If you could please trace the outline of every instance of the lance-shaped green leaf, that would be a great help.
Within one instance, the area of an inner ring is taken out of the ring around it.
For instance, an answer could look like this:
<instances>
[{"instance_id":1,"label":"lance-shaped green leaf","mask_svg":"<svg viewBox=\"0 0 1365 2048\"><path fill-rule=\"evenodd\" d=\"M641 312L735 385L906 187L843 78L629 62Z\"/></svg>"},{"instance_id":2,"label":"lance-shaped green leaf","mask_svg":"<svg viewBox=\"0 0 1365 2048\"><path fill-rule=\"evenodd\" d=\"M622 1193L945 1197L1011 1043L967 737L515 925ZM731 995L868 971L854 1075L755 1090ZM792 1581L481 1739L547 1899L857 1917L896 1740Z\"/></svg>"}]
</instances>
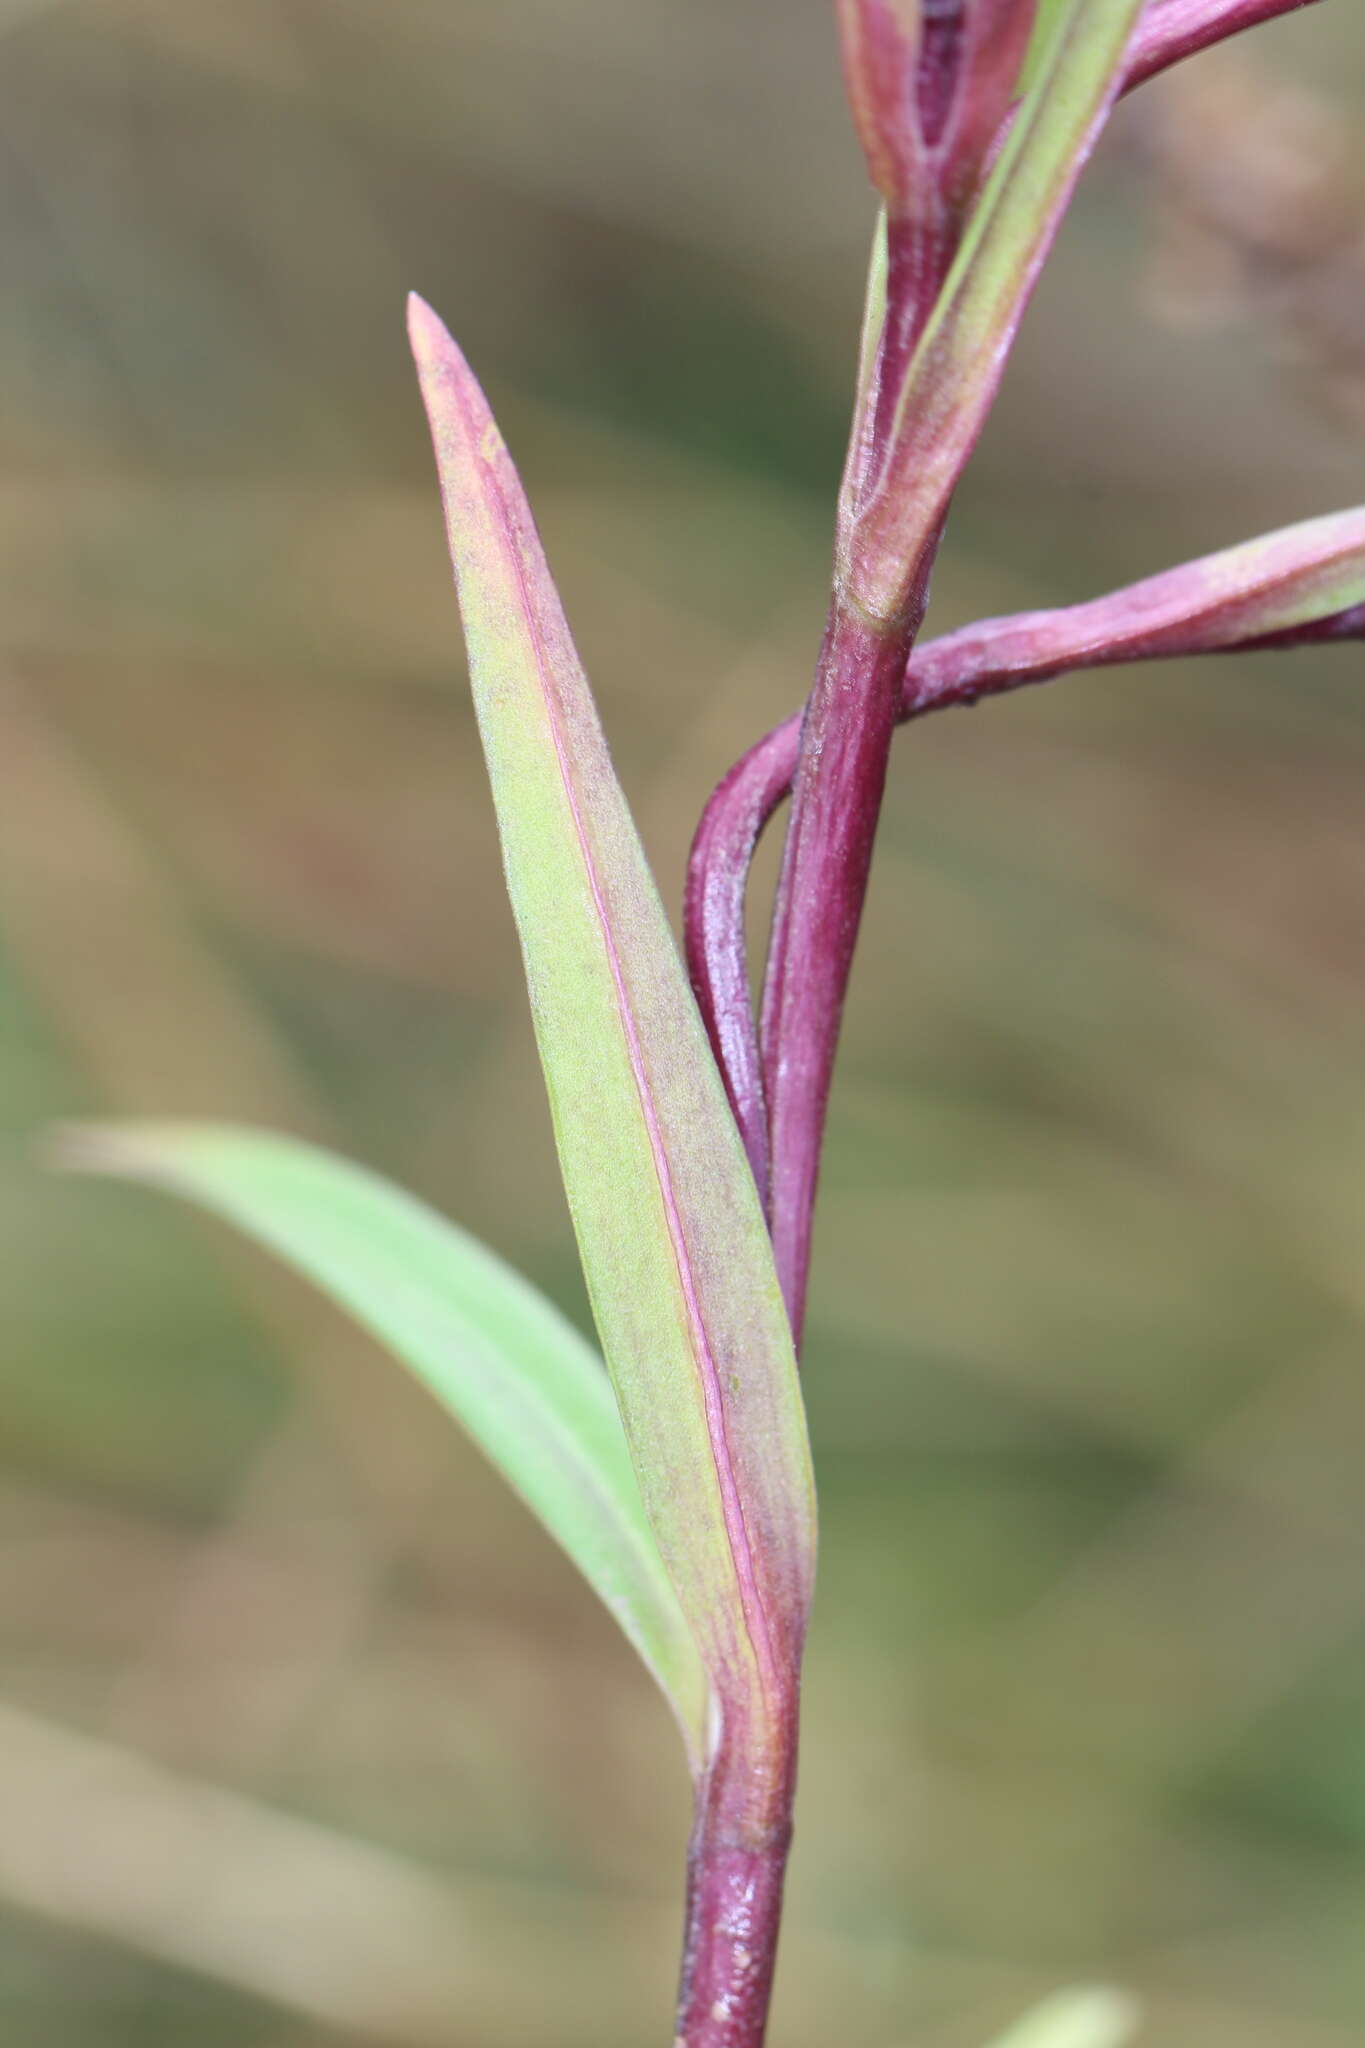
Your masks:
<instances>
[{"instance_id":1,"label":"lance-shaped green leaf","mask_svg":"<svg viewBox=\"0 0 1365 2048\"><path fill-rule=\"evenodd\" d=\"M348 1311L427 1385L530 1507L612 1612L674 1707L692 1759L703 1754L706 1723L706 1677L649 1527L608 1378L592 1347L543 1295L480 1242L376 1175L297 1140L229 1126L149 1123L77 1127L61 1135L54 1152L61 1164L163 1186L212 1209L290 1263Z\"/></svg>"},{"instance_id":2,"label":"lance-shaped green leaf","mask_svg":"<svg viewBox=\"0 0 1365 2048\"><path fill-rule=\"evenodd\" d=\"M1138 2015L1134 2001L1123 1993L1105 1986L1079 1987L1056 1994L993 2042L991 2048L1123 2048L1137 2029Z\"/></svg>"},{"instance_id":3,"label":"lance-shaped green leaf","mask_svg":"<svg viewBox=\"0 0 1365 2048\"><path fill-rule=\"evenodd\" d=\"M813 1571L814 1509L807 1437L791 1342L757 1194L664 911L618 781L519 480L478 384L435 314L414 300L410 328L435 446L473 687L564 1178L594 1310L648 1514L723 1710L784 1711L801 1650Z\"/></svg>"},{"instance_id":4,"label":"lance-shaped green leaf","mask_svg":"<svg viewBox=\"0 0 1365 2048\"><path fill-rule=\"evenodd\" d=\"M855 607L872 619L892 623L899 617L998 388L1008 351L1079 176L1123 81L1125 50L1142 0L1050 0L1041 17L1036 55L1030 55L1030 82L968 224L949 274L899 385L884 458L847 545L841 572Z\"/></svg>"}]
</instances>

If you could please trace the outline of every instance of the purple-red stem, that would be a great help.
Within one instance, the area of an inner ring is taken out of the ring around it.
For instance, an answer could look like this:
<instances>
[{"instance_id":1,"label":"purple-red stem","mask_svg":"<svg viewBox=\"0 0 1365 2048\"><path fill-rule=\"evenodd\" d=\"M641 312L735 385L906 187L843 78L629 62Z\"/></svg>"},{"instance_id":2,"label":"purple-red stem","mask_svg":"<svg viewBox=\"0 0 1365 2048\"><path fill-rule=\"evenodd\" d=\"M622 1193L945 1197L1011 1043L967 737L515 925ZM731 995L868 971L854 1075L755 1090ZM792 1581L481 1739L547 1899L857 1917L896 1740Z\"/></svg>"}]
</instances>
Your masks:
<instances>
[{"instance_id":1,"label":"purple-red stem","mask_svg":"<svg viewBox=\"0 0 1365 2048\"><path fill-rule=\"evenodd\" d=\"M788 1705L758 1739L723 1741L698 1787L692 1840L689 1847L686 1929L674 2048L762 2048L767 2024L791 1831L796 1757L796 1681L794 1676Z\"/></svg>"},{"instance_id":2,"label":"purple-red stem","mask_svg":"<svg viewBox=\"0 0 1365 2048\"><path fill-rule=\"evenodd\" d=\"M803 1320L813 1201L838 1028L857 936L907 658L924 609L927 561L915 583L911 610L891 624L868 621L836 594L815 683L801 729L792 814L778 887L762 1012L762 1083L770 1140L770 1209L776 1266L798 1344Z\"/></svg>"},{"instance_id":3,"label":"purple-red stem","mask_svg":"<svg viewBox=\"0 0 1365 2048\"><path fill-rule=\"evenodd\" d=\"M702 823L689 876L688 943L701 1002L772 1227L776 1266L800 1345L816 1179L836 1042L866 890L894 727L905 711L907 671L952 484L898 567L895 616L874 617L854 601L847 585L848 545L883 438L891 429L906 369L952 255L980 155L996 125L987 89L959 134L956 166L949 134L962 71L965 23L990 30L965 69L985 79L992 35L1024 18L1020 0L943 6L919 53L914 148L905 148L924 180L917 204L903 212L896 141L880 124L898 89L894 17L873 1L866 11L887 62L849 80L873 175L890 201L887 311L876 368L854 427L839 526L841 563L815 683L800 726L778 729L725 782L717 795L741 829L717 831L715 799ZM775 1960L795 1779L797 1673L778 1712L744 1735L726 1731L699 1787L689 1865L686 1941L677 2025L677 2048L763 2048ZM1137 30L1124 83L1130 87L1192 51L1307 0L1164 0ZM790 785L794 802L779 884L765 984L760 1047L752 1035L743 942L743 884L758 833ZM718 956L708 942L711 918L732 919L731 941ZM990 655L978 652L977 690L984 688Z\"/></svg>"}]
</instances>

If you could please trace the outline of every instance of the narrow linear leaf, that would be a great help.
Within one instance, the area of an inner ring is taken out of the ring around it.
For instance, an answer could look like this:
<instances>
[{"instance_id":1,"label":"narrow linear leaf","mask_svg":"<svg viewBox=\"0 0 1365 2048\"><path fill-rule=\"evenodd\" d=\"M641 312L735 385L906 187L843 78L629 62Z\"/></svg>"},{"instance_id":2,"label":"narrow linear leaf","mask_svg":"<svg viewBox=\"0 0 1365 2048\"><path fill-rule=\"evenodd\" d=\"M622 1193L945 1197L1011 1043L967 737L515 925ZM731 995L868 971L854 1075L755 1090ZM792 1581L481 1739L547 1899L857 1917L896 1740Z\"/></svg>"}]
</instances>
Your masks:
<instances>
[{"instance_id":1,"label":"narrow linear leaf","mask_svg":"<svg viewBox=\"0 0 1365 2048\"><path fill-rule=\"evenodd\" d=\"M800 1653L813 1571L814 1507L807 1438L791 1340L756 1190L663 909L618 781L518 477L474 376L434 313L415 299L409 324L437 458L475 698L563 1173L593 1305L650 1521L723 1708L786 1699Z\"/></svg>"},{"instance_id":2,"label":"narrow linear leaf","mask_svg":"<svg viewBox=\"0 0 1365 2048\"><path fill-rule=\"evenodd\" d=\"M1050 46L1070 0L1036 0L1031 31L1017 83L1018 94L1023 98L1032 89L1048 57Z\"/></svg>"},{"instance_id":3,"label":"narrow linear leaf","mask_svg":"<svg viewBox=\"0 0 1365 2048\"><path fill-rule=\"evenodd\" d=\"M980 621L919 647L906 675L901 715L905 720L947 704L1020 687L1070 671L1142 660L1365 637L1365 506L1300 523L1167 570L1107 595L1070 606ZM784 751L794 765L797 739L793 720ZM769 746L769 773L777 774L779 749Z\"/></svg>"},{"instance_id":4,"label":"narrow linear leaf","mask_svg":"<svg viewBox=\"0 0 1365 2048\"><path fill-rule=\"evenodd\" d=\"M1166 574L1166 583L1174 595L1188 585L1191 597L1202 588L1202 604L1197 613L1191 601L1194 626L1209 646L1226 645L1275 634L1286 634L1337 618L1345 633L1358 633L1365 600L1365 505L1327 515L1263 536ZM1151 588L1159 589L1160 579L1151 579Z\"/></svg>"},{"instance_id":5,"label":"narrow linear leaf","mask_svg":"<svg viewBox=\"0 0 1365 2048\"><path fill-rule=\"evenodd\" d=\"M1056 1994L993 2042L990 2048L1123 2048L1136 2031L1139 2016L1134 2000L1118 1990L1103 1985L1073 1988Z\"/></svg>"},{"instance_id":6,"label":"narrow linear leaf","mask_svg":"<svg viewBox=\"0 0 1365 2048\"><path fill-rule=\"evenodd\" d=\"M878 211L870 254L859 343L858 370L854 405L856 418L861 419L866 413L875 370L877 353L886 316L888 270L888 240L886 211L883 207Z\"/></svg>"},{"instance_id":7,"label":"narrow linear leaf","mask_svg":"<svg viewBox=\"0 0 1365 2048\"><path fill-rule=\"evenodd\" d=\"M426 1206L368 1171L294 1139L227 1126L149 1123L75 1127L59 1136L55 1155L64 1166L161 1185L212 1210L282 1257L350 1312L433 1392L531 1508L611 1611L672 1704L692 1756L701 1756L706 1719L706 1682L695 1645L661 1561L645 1512L607 1375L591 1346L542 1294L485 1246Z\"/></svg>"}]
</instances>

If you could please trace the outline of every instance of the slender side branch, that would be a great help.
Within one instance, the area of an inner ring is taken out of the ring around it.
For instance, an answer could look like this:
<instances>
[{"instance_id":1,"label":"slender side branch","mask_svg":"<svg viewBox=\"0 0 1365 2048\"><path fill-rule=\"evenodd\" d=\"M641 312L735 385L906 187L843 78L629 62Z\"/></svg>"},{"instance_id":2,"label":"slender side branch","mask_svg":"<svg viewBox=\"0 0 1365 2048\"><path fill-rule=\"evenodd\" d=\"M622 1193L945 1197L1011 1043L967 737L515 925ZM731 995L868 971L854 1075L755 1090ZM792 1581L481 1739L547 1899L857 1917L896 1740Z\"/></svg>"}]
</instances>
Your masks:
<instances>
[{"instance_id":1,"label":"slender side branch","mask_svg":"<svg viewBox=\"0 0 1365 2048\"><path fill-rule=\"evenodd\" d=\"M1153 0L1142 16L1130 48L1124 86L1126 92L1186 58L1257 25L1312 4L1315 0Z\"/></svg>"},{"instance_id":2,"label":"slender side branch","mask_svg":"<svg viewBox=\"0 0 1365 2048\"><path fill-rule=\"evenodd\" d=\"M888 204L875 238L855 413L841 499L841 524L851 532L876 480L879 442L885 438L914 347L944 278L982 169L998 156L1017 110L1004 104L1031 10L995 0L974 9L945 9L923 48L918 31L888 0L840 0L846 78L871 177ZM687 948L693 982L766 1211L772 1208L769 1108L741 938L748 869L759 836L790 789L800 721L793 720L758 743L718 786L702 818L690 856L685 914ZM1247 28L1307 5L1314 0L1153 0L1135 26L1119 87L1124 94L1178 62ZM1043 678L1028 666L956 679L959 694L989 694ZM935 645L914 675L948 674L967 649ZM900 711L901 718L955 699L946 695ZM884 736L884 715L868 735L874 755ZM832 622L821 664L829 661L835 632ZM972 80L972 91L954 96L956 81ZM796 1177L804 1185L813 1165L808 1157ZM1104 655L1104 661L1140 658L1136 652ZM826 1024L837 1029L837 1000ZM1002 621L978 629L988 638Z\"/></svg>"},{"instance_id":3,"label":"slender side branch","mask_svg":"<svg viewBox=\"0 0 1365 2048\"><path fill-rule=\"evenodd\" d=\"M1084 604L986 620L934 640L916 651L902 679L898 722L1075 672L1144 660L1365 638L1365 512L1364 508L1312 521L1221 552ZM707 804L691 849L685 901L685 935L691 979L750 1155L766 1157L767 1138L755 1024L749 1000L744 945L744 904L749 870L759 837L789 792L798 757L800 714L766 734L731 770Z\"/></svg>"}]
</instances>

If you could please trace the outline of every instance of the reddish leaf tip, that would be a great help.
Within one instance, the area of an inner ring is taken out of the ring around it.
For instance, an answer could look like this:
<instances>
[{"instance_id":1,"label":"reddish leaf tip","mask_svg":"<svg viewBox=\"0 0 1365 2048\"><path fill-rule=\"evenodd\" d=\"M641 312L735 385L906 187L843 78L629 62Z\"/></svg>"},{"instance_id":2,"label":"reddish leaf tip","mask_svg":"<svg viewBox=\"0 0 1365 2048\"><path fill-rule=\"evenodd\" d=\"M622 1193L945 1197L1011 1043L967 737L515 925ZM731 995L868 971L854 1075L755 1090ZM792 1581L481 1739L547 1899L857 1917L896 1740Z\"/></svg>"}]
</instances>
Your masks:
<instances>
[{"instance_id":1,"label":"reddish leaf tip","mask_svg":"<svg viewBox=\"0 0 1365 2048\"><path fill-rule=\"evenodd\" d=\"M460 361L458 348L444 323L424 298L414 290L407 295L406 310L407 330L412 351L420 367L452 351Z\"/></svg>"},{"instance_id":2,"label":"reddish leaf tip","mask_svg":"<svg viewBox=\"0 0 1365 2048\"><path fill-rule=\"evenodd\" d=\"M429 379L434 378L478 391L477 379L465 355L443 320L421 295L413 290L407 297L407 328L411 350L423 390L429 389Z\"/></svg>"}]
</instances>

